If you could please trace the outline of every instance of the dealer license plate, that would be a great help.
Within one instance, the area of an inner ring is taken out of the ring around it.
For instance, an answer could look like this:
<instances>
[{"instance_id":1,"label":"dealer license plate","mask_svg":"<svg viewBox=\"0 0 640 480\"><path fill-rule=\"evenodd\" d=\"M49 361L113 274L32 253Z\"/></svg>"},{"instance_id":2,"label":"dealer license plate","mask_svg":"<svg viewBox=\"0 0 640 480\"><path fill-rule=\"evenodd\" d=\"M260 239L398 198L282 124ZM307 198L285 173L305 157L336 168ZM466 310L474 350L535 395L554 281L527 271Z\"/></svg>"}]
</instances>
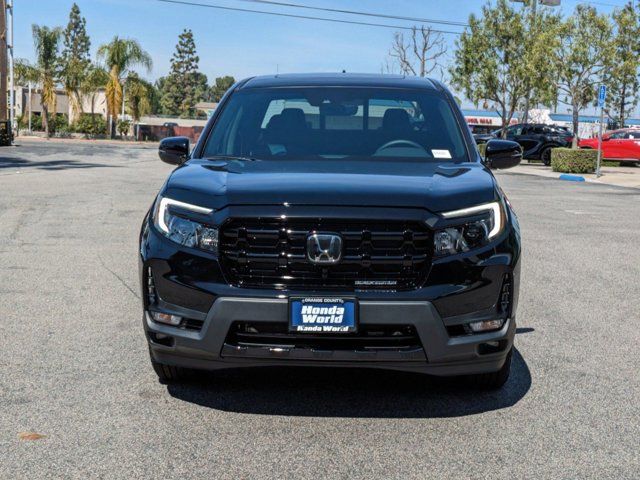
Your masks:
<instances>
[{"instance_id":1,"label":"dealer license plate","mask_svg":"<svg viewBox=\"0 0 640 480\"><path fill-rule=\"evenodd\" d=\"M311 333L351 333L357 331L357 304L355 299L351 298L319 297L290 298L290 317L289 328L290 332Z\"/></svg>"}]
</instances>

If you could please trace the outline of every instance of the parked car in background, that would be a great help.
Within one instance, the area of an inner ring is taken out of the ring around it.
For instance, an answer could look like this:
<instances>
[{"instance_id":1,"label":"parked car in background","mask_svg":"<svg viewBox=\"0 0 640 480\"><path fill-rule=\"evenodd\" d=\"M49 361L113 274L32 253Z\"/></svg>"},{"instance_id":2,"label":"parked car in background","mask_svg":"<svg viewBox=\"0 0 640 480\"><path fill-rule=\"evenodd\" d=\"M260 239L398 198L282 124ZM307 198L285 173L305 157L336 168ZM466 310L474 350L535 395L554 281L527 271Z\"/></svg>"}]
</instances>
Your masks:
<instances>
[{"instance_id":1,"label":"parked car in background","mask_svg":"<svg viewBox=\"0 0 640 480\"><path fill-rule=\"evenodd\" d=\"M474 125L470 125L470 129L476 144L482 144L486 143L490 140L496 138L496 129L492 127Z\"/></svg>"},{"instance_id":2,"label":"parked car in background","mask_svg":"<svg viewBox=\"0 0 640 480\"><path fill-rule=\"evenodd\" d=\"M637 164L640 163L640 129L633 129L627 128L606 132L603 136L602 148L603 158L609 160L615 160ZM578 147L589 149L598 149L598 138L581 139Z\"/></svg>"},{"instance_id":3,"label":"parked car in background","mask_svg":"<svg viewBox=\"0 0 640 480\"><path fill-rule=\"evenodd\" d=\"M540 160L548 167L551 163L551 149L559 147L570 147L573 140L573 134L565 128L552 125L540 124L517 124L506 128L506 139L515 141L521 145L523 149L523 157L527 159L535 159ZM495 136L500 137L501 131L497 131Z\"/></svg>"},{"instance_id":4,"label":"parked car in background","mask_svg":"<svg viewBox=\"0 0 640 480\"><path fill-rule=\"evenodd\" d=\"M473 137L475 141L478 145L486 143L490 140L496 138L496 135L493 133L473 133Z\"/></svg>"}]
</instances>

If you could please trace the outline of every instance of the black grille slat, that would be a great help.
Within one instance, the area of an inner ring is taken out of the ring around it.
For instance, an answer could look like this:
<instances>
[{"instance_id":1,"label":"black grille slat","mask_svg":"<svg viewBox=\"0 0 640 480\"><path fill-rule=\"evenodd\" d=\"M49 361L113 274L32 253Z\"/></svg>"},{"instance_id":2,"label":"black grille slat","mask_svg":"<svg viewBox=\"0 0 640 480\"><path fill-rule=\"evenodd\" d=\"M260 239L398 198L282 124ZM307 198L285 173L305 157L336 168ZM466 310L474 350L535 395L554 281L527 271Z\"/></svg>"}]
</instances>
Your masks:
<instances>
[{"instance_id":1,"label":"black grille slat","mask_svg":"<svg viewBox=\"0 0 640 480\"><path fill-rule=\"evenodd\" d=\"M431 236L426 225L415 221L373 221L355 220L255 218L235 218L227 221L221 228L220 245L222 264L228 279L235 285L243 287L264 288L322 289L338 288L344 290L383 289L407 290L419 287L427 273L431 254ZM344 248L341 262L334 265L322 266L311 264L306 258L306 238L313 231L337 233L343 238ZM361 281L375 282L370 285L356 284ZM383 287L374 283L383 282Z\"/></svg>"},{"instance_id":2,"label":"black grille slat","mask_svg":"<svg viewBox=\"0 0 640 480\"><path fill-rule=\"evenodd\" d=\"M289 332L287 324L278 322L235 322L229 330L225 343L232 346L263 347L305 348L316 349L329 348L333 350L369 350L390 349L397 350L422 348L420 340L415 329L412 325L361 325L358 333L346 334L326 334L320 335L314 334Z\"/></svg>"}]
</instances>

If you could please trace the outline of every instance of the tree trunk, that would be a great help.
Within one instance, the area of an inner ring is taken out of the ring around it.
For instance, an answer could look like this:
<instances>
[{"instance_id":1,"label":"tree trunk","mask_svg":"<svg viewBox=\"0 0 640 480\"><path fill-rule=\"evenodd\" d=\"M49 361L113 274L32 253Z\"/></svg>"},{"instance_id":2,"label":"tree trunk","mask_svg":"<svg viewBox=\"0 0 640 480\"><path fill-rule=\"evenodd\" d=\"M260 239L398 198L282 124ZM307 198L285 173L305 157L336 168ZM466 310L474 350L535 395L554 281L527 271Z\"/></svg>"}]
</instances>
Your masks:
<instances>
[{"instance_id":1,"label":"tree trunk","mask_svg":"<svg viewBox=\"0 0 640 480\"><path fill-rule=\"evenodd\" d=\"M572 148L577 148L578 144L578 138L579 116L579 112L578 108L574 103L572 106L572 121L573 133Z\"/></svg>"},{"instance_id":2,"label":"tree trunk","mask_svg":"<svg viewBox=\"0 0 640 480\"><path fill-rule=\"evenodd\" d=\"M623 81L621 98L620 105L619 119L620 125L617 127L621 128L624 128L625 113L626 95L626 88L627 86L625 81L624 83Z\"/></svg>"},{"instance_id":3,"label":"tree trunk","mask_svg":"<svg viewBox=\"0 0 640 480\"><path fill-rule=\"evenodd\" d=\"M503 107L502 110L501 115L502 125L501 134L501 138L504 139L506 138L506 129L509 125L511 118L507 118L507 113L506 108Z\"/></svg>"},{"instance_id":4,"label":"tree trunk","mask_svg":"<svg viewBox=\"0 0 640 480\"><path fill-rule=\"evenodd\" d=\"M50 136L49 129L48 107L47 106L43 104L42 107L42 113L41 111L42 119L42 124L44 128L47 139Z\"/></svg>"}]
</instances>

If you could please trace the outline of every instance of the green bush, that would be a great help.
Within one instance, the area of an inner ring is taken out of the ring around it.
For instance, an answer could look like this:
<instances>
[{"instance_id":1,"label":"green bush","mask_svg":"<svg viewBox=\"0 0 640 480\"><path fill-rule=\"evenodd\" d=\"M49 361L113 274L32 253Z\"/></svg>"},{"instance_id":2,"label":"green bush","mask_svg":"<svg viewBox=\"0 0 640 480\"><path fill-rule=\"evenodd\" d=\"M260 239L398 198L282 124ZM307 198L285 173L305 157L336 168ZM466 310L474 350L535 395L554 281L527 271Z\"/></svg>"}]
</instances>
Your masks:
<instances>
[{"instance_id":1,"label":"green bush","mask_svg":"<svg viewBox=\"0 0 640 480\"><path fill-rule=\"evenodd\" d=\"M553 148L551 154L551 162L552 170L556 172L567 173L594 173L597 161L597 150L587 149Z\"/></svg>"},{"instance_id":2,"label":"green bush","mask_svg":"<svg viewBox=\"0 0 640 480\"><path fill-rule=\"evenodd\" d=\"M40 115L32 114L31 117L31 126L33 131L42 131L44 130L42 122L42 116ZM27 127L28 129L28 124Z\"/></svg>"},{"instance_id":3,"label":"green bush","mask_svg":"<svg viewBox=\"0 0 640 480\"><path fill-rule=\"evenodd\" d=\"M79 133L83 133L87 135L102 135L106 134L107 126L105 119L99 114L82 113L73 125L73 130Z\"/></svg>"},{"instance_id":4,"label":"green bush","mask_svg":"<svg viewBox=\"0 0 640 480\"><path fill-rule=\"evenodd\" d=\"M119 120L117 124L117 127L118 131L121 136L126 136L128 132L131 125L131 122L128 120Z\"/></svg>"}]
</instances>

